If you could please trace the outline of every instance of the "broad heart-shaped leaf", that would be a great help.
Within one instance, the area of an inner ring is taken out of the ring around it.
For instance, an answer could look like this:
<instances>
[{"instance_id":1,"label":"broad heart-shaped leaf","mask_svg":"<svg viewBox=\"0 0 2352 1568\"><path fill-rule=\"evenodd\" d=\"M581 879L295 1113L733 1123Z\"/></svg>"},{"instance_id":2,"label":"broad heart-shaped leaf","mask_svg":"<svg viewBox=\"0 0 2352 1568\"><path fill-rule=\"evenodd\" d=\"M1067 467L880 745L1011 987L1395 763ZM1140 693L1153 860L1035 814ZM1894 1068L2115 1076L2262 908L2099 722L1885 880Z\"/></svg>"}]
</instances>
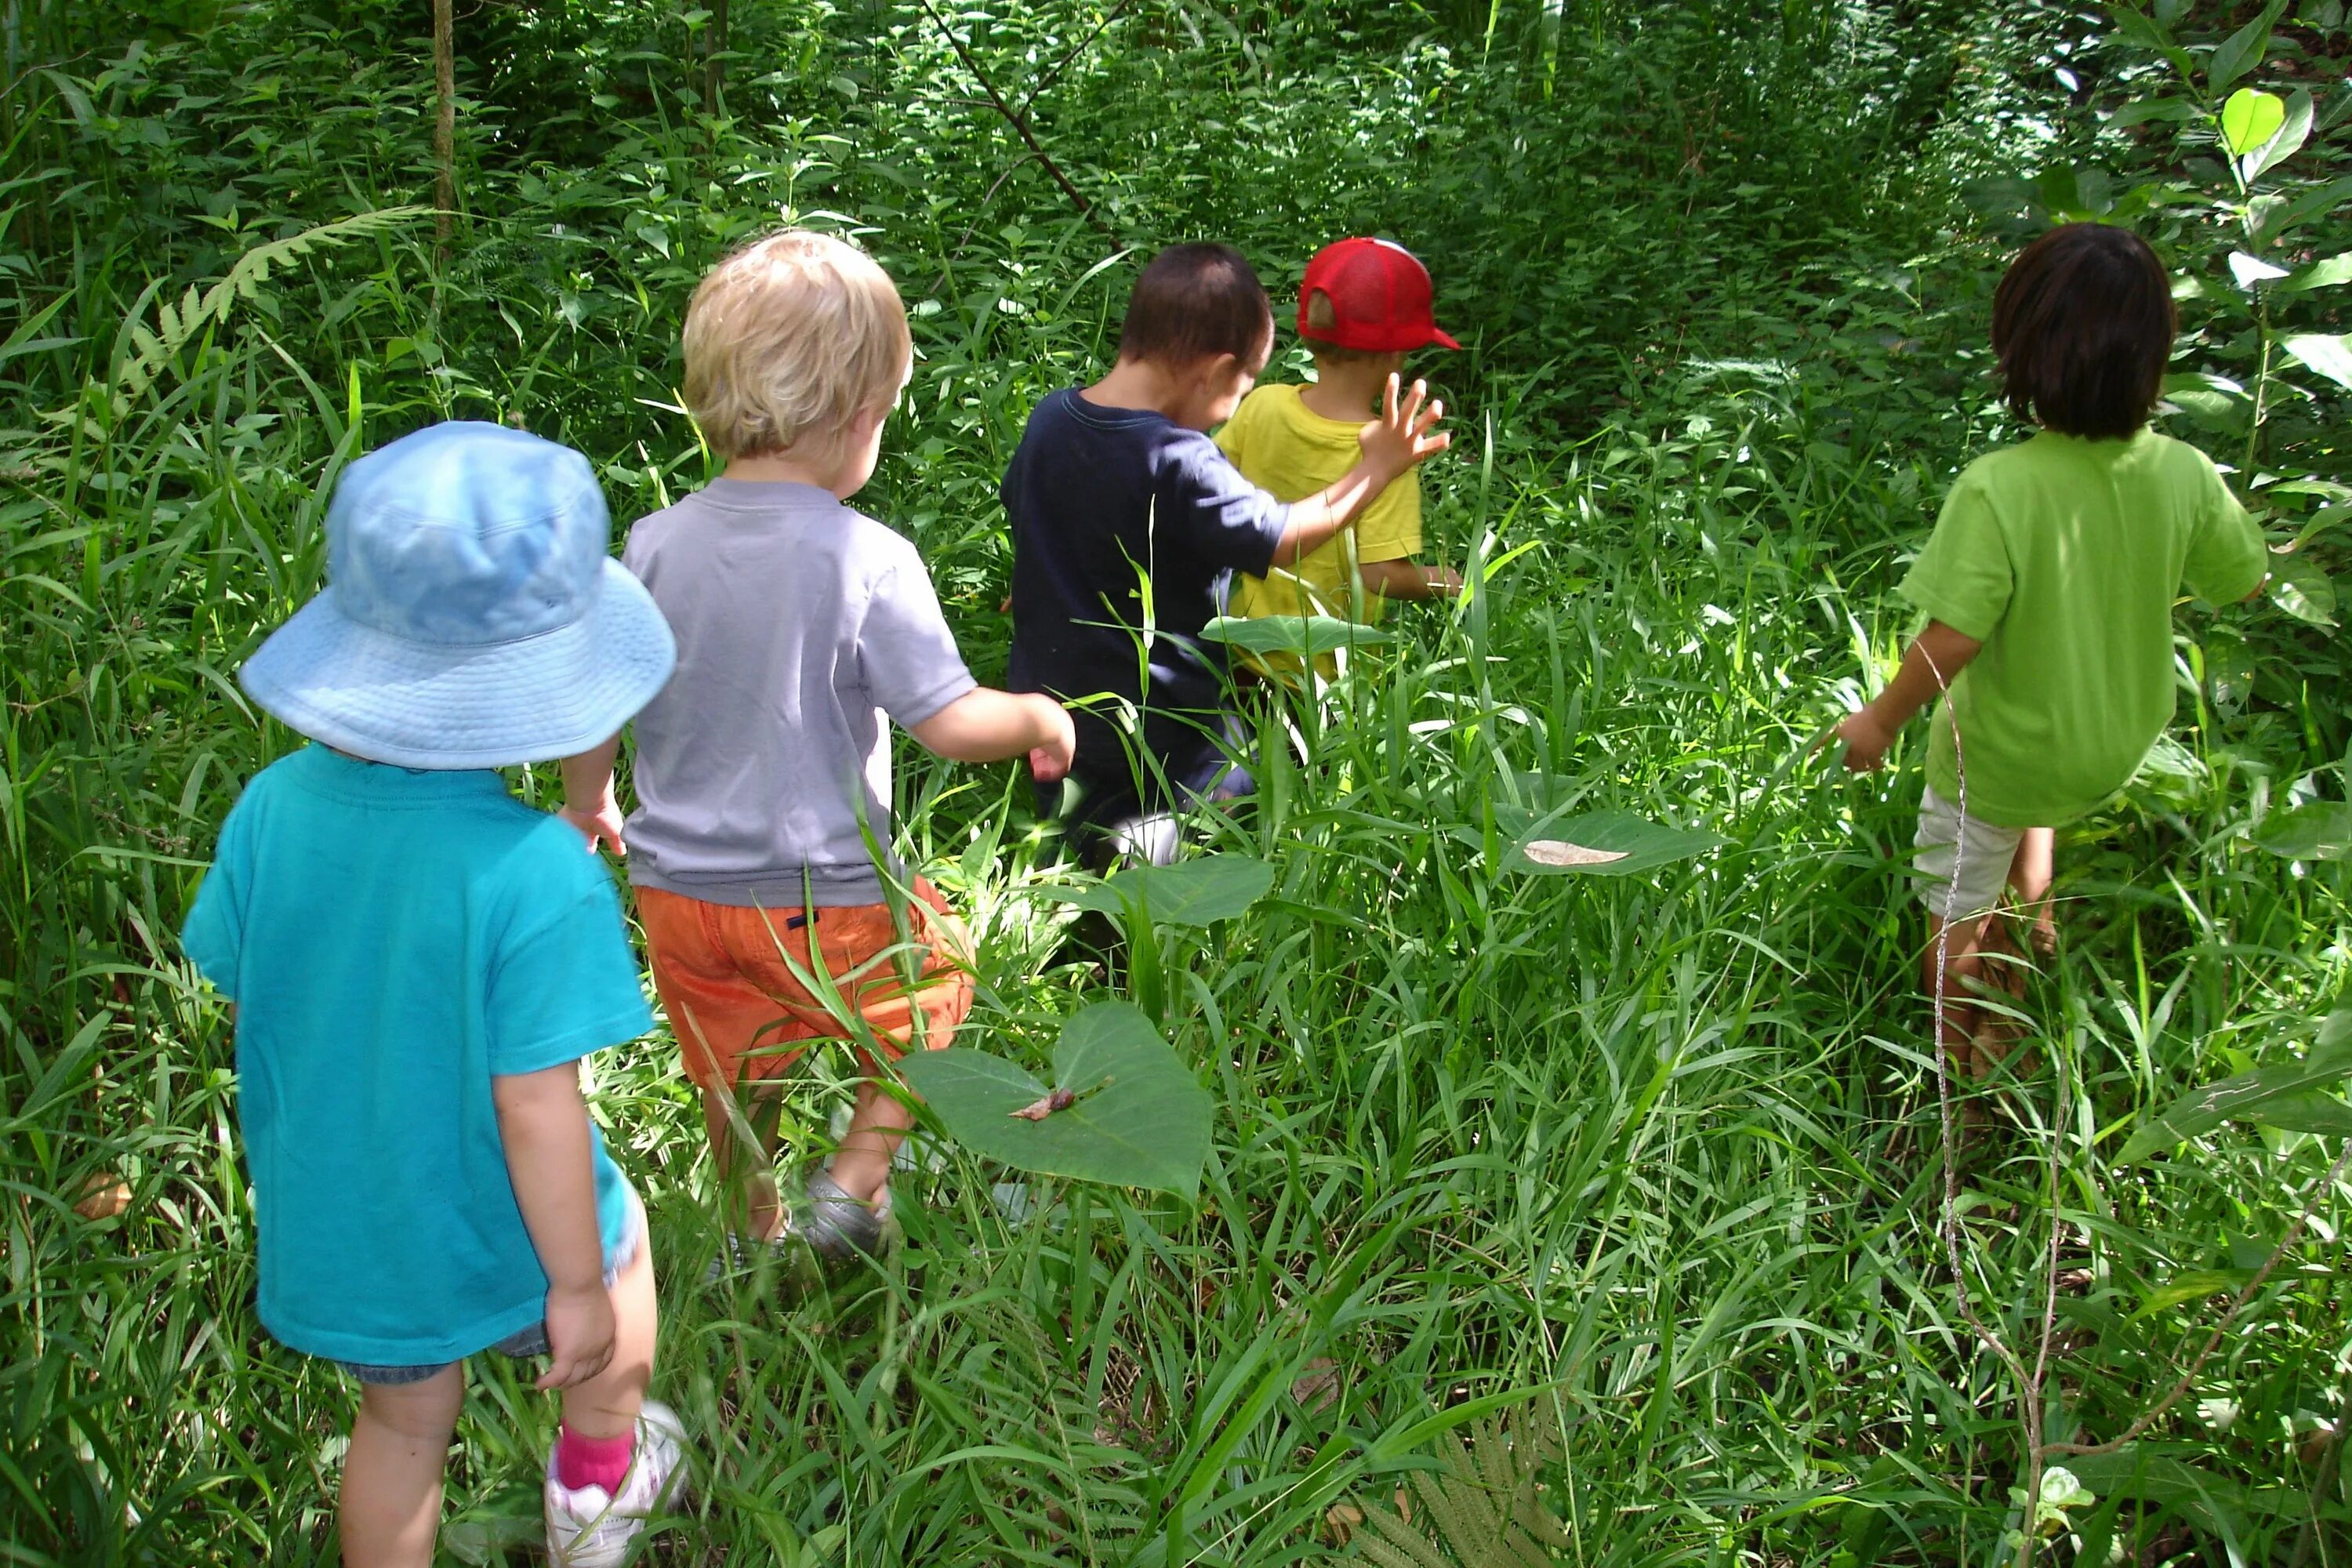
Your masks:
<instances>
[{"instance_id":1,"label":"broad heart-shaped leaf","mask_svg":"<svg viewBox=\"0 0 2352 1568\"><path fill-rule=\"evenodd\" d=\"M2307 1125L2318 1113L2310 1098L2330 1099L2318 1091L2352 1074L2352 1007L2336 1012L2322 1023L2315 1042L2304 1058L2281 1060L2193 1090L2140 1128L2115 1158L2116 1165L2127 1165L2206 1131L2231 1119L2269 1122L2273 1108L2299 1124L2290 1130L2315 1130Z\"/></svg>"},{"instance_id":2,"label":"broad heart-shaped leaf","mask_svg":"<svg viewBox=\"0 0 2352 1568\"><path fill-rule=\"evenodd\" d=\"M1066 903L1116 917L1131 908L1141 910L1154 923L1198 928L1241 914L1271 888L1275 871L1269 864L1246 856L1220 854L1202 857L1164 867L1139 866L1122 869L1100 884L1055 889L1054 895Z\"/></svg>"},{"instance_id":3,"label":"broad heart-shaped leaf","mask_svg":"<svg viewBox=\"0 0 2352 1568\"><path fill-rule=\"evenodd\" d=\"M2290 616L2316 626L2333 627L2337 603L2334 582L2321 567L2305 554L2274 558L2267 590L2271 601Z\"/></svg>"},{"instance_id":4,"label":"broad heart-shaped leaf","mask_svg":"<svg viewBox=\"0 0 2352 1568\"><path fill-rule=\"evenodd\" d=\"M2253 843L2274 855L2293 860L2334 860L2352 858L2352 802L2312 801L2288 810L2270 813L2251 836Z\"/></svg>"},{"instance_id":5,"label":"broad heart-shaped leaf","mask_svg":"<svg viewBox=\"0 0 2352 1568\"><path fill-rule=\"evenodd\" d=\"M1016 1065L982 1052L961 1048L909 1053L898 1068L953 1137L974 1153L1016 1169L1122 1186L1149 1188L1193 1197L1210 1149L1212 1100L1143 1013L1128 1003L1091 1004L1065 1025L1054 1053L1053 1083L1044 1085ZM1076 1095L1076 1103L1035 1121L1012 1114L1060 1089Z\"/></svg>"},{"instance_id":6,"label":"broad heart-shaped leaf","mask_svg":"<svg viewBox=\"0 0 2352 1568\"><path fill-rule=\"evenodd\" d=\"M1375 645L1390 641L1386 633L1359 623L1325 615L1244 617L1221 616L1209 621L1199 635L1203 640L1217 641L1257 654L1289 653L1318 657L1340 649Z\"/></svg>"},{"instance_id":7,"label":"broad heart-shaped leaf","mask_svg":"<svg viewBox=\"0 0 2352 1568\"><path fill-rule=\"evenodd\" d=\"M2281 339L2281 345L2290 355L2308 368L2347 388L2352 388L2352 349L2342 335L2302 334Z\"/></svg>"},{"instance_id":8,"label":"broad heart-shaped leaf","mask_svg":"<svg viewBox=\"0 0 2352 1568\"><path fill-rule=\"evenodd\" d=\"M1710 832L1671 827L1623 811L1605 810L1563 819L1541 819L1523 833L1504 858L1504 869L1542 875L1626 876L1696 856L1728 841ZM1579 849L1622 856L1604 860L1573 853ZM1567 847L1529 856L1530 845L1556 845Z\"/></svg>"},{"instance_id":9,"label":"broad heart-shaped leaf","mask_svg":"<svg viewBox=\"0 0 2352 1568\"><path fill-rule=\"evenodd\" d=\"M2221 128L2226 145L2233 155L2243 156L2261 147L2281 130L2286 119L2286 102L2275 95L2253 89L2241 89L2225 102L2221 113Z\"/></svg>"},{"instance_id":10,"label":"broad heart-shaped leaf","mask_svg":"<svg viewBox=\"0 0 2352 1568\"><path fill-rule=\"evenodd\" d=\"M2314 124L2314 104L2307 90L2297 89L2288 99L2284 125L2240 161L2242 176L2250 181L2292 157L2306 142Z\"/></svg>"}]
</instances>

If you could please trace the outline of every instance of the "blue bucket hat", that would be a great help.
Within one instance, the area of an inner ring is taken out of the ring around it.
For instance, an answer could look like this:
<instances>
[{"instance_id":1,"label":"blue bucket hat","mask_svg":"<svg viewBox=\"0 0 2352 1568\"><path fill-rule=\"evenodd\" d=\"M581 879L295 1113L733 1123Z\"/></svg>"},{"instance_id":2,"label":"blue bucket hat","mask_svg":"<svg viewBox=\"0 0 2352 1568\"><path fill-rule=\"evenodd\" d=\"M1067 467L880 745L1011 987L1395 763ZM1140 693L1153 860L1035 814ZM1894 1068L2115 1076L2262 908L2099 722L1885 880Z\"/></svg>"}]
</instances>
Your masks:
<instances>
[{"instance_id":1,"label":"blue bucket hat","mask_svg":"<svg viewBox=\"0 0 2352 1568\"><path fill-rule=\"evenodd\" d=\"M265 710L303 735L371 760L418 769L491 768L580 753L605 741L664 687L676 663L673 637L647 591L608 553L609 515L588 461L575 450L494 424L451 421L407 436L350 465L328 511L329 585L264 643L239 672L243 688Z\"/></svg>"}]
</instances>

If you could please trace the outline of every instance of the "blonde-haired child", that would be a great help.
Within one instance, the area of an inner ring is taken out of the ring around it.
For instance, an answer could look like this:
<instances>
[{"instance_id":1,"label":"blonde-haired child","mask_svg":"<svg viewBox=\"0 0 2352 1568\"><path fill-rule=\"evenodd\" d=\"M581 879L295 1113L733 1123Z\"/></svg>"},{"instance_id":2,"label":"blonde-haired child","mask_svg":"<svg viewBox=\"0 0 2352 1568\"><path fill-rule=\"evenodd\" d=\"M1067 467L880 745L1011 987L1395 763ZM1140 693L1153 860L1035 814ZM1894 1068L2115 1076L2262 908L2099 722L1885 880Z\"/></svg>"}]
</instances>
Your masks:
<instances>
[{"instance_id":1,"label":"blonde-haired child","mask_svg":"<svg viewBox=\"0 0 2352 1568\"><path fill-rule=\"evenodd\" d=\"M828 1165L811 1171L798 1214L786 1213L772 1173L777 1083L809 1041L844 1037L814 971L820 964L887 1050L945 1047L972 1002L968 939L939 892L887 854L892 833L889 719L947 759L983 763L1026 755L1037 778L1059 778L1073 750L1071 719L1053 700L980 688L962 662L919 552L905 538L844 504L873 474L884 424L910 371L910 338L898 290L874 260L838 238L787 230L721 260L698 289L685 321L686 398L705 439L728 463L719 479L632 528L623 559L659 604L678 641L677 674L635 721L636 808L622 825L611 775L618 738L566 763L567 816L594 842L625 843L654 977L688 1073L702 1091L711 1148L730 1194L731 1256L798 1234L827 1258L875 1251L887 1209L888 1163L908 1121L869 1059L849 1131ZM908 889L903 930L886 896L885 879ZM896 959L916 947L909 987ZM739 1096L756 1141L739 1137ZM879 867L867 848L867 832L886 848Z\"/></svg>"}]
</instances>

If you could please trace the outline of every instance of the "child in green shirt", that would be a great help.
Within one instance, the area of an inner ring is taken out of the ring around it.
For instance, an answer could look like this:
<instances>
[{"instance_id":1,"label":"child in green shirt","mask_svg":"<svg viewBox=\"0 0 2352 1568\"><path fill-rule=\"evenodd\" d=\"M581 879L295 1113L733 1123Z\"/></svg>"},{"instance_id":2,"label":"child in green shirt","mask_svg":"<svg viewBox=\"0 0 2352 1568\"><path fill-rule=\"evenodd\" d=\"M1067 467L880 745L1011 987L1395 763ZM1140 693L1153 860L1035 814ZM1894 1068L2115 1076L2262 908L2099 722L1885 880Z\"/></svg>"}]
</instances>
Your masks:
<instances>
[{"instance_id":1,"label":"child in green shirt","mask_svg":"<svg viewBox=\"0 0 2352 1568\"><path fill-rule=\"evenodd\" d=\"M1934 994L1940 952L1947 993L1963 992L1982 974L1985 953L2015 953L1996 910L2005 881L2040 951L2054 942L2049 902L2054 829L2094 810L2127 782L2175 711L2171 608L2184 585L2211 604L2250 596L2265 579L2261 533L2201 451L2148 430L2177 327L2167 275L2147 244L2124 228L2087 223L2056 228L2023 250L1996 289L1991 340L2011 411L2042 428L2028 441L1977 458L1956 481L1929 541L1898 591L1927 618L1888 688L1835 727L1849 770L1876 769L1901 727L1937 692L1916 847L1930 931L1921 984ZM1991 1065L1980 1048L1982 1008L1963 1004L1937 1020L1957 1064L1979 1076Z\"/></svg>"},{"instance_id":2,"label":"child in green shirt","mask_svg":"<svg viewBox=\"0 0 2352 1568\"><path fill-rule=\"evenodd\" d=\"M1391 242L1358 237L1326 246L1309 263L1301 287L1297 330L1316 360L1317 380L1308 385L1262 384L1246 396L1215 439L1243 477L1286 502L1299 500L1329 487L1359 461L1359 434L1412 351L1460 345L1434 323L1431 277L1417 258ZM1230 613L1244 618L1318 614L1376 624L1389 598L1426 599L1458 593L1462 580L1450 569L1414 562L1422 545L1422 497L1417 476L1407 475L1366 506L1352 531L1344 531L1288 567L1235 578ZM1297 670L1298 659L1251 659L1258 668ZM1328 658L1317 661L1328 678L1337 668Z\"/></svg>"}]
</instances>

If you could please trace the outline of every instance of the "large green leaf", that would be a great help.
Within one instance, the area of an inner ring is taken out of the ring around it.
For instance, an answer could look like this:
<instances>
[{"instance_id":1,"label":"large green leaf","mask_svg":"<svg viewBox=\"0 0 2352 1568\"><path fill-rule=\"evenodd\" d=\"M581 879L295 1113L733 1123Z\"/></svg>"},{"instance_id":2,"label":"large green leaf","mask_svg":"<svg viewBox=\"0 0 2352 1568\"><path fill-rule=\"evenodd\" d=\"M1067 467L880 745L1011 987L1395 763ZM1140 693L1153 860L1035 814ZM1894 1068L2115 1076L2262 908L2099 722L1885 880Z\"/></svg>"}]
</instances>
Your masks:
<instances>
[{"instance_id":1,"label":"large green leaf","mask_svg":"<svg viewBox=\"0 0 2352 1568\"><path fill-rule=\"evenodd\" d=\"M1670 827L1623 811L1606 810L1559 820L1541 820L1525 833L1507 854L1503 866L1508 870L1545 875L1574 874L1612 876L1631 875L1698 855L1727 841L1712 832Z\"/></svg>"},{"instance_id":2,"label":"large green leaf","mask_svg":"<svg viewBox=\"0 0 2352 1568\"><path fill-rule=\"evenodd\" d=\"M1220 642L1257 654L1288 653L1317 657L1340 649L1381 644L1390 640L1386 634L1360 623L1326 616L1243 617L1221 616L1207 622L1200 635L1202 639Z\"/></svg>"},{"instance_id":3,"label":"large green leaf","mask_svg":"<svg viewBox=\"0 0 2352 1568\"><path fill-rule=\"evenodd\" d=\"M1066 1024L1054 1052L1053 1082L1042 1083L1018 1066L983 1052L961 1048L908 1054L898 1068L953 1138L978 1155L1020 1170L1193 1196L1210 1149L1212 1100L1142 1011L1126 1003L1106 1002L1087 1006ZM1052 1097L1057 1090L1076 1097L1067 1106L1031 1121L1014 1113Z\"/></svg>"},{"instance_id":4,"label":"large green leaf","mask_svg":"<svg viewBox=\"0 0 2352 1568\"><path fill-rule=\"evenodd\" d=\"M2217 47L2207 61L2206 71L2210 90L2221 92L2249 69L2261 63L2280 5L2273 4Z\"/></svg>"},{"instance_id":5,"label":"large green leaf","mask_svg":"<svg viewBox=\"0 0 2352 1568\"><path fill-rule=\"evenodd\" d=\"M2221 130L2231 153L2241 156L2255 152L2279 132L2286 120L2285 101L2271 92L2242 88L2226 100L2221 112Z\"/></svg>"},{"instance_id":6,"label":"large green leaf","mask_svg":"<svg viewBox=\"0 0 2352 1568\"><path fill-rule=\"evenodd\" d=\"M2294 860L2335 860L2352 857L2352 802L2312 801L2291 809L2270 813L2252 835L2252 843L2272 853Z\"/></svg>"},{"instance_id":7,"label":"large green leaf","mask_svg":"<svg viewBox=\"0 0 2352 1568\"><path fill-rule=\"evenodd\" d=\"M2313 1047L2304 1058L2275 1062L2192 1090L2137 1131L2116 1157L2117 1165L2129 1164L2197 1136L2230 1120L2246 1120L2305 1131L2332 1131L2315 1123L2332 1119L2333 1112L2320 1110L2319 1100L2346 1109L2319 1091L2352 1074L2352 1007L2332 1013L2322 1024Z\"/></svg>"},{"instance_id":8,"label":"large green leaf","mask_svg":"<svg viewBox=\"0 0 2352 1568\"><path fill-rule=\"evenodd\" d=\"M2317 288L2336 286L2352 280L2352 253L2345 253L2324 259L2294 274L2278 285L2278 292L2297 292Z\"/></svg>"},{"instance_id":9,"label":"large green leaf","mask_svg":"<svg viewBox=\"0 0 2352 1568\"><path fill-rule=\"evenodd\" d=\"M2280 558L2274 556L2266 590L2272 602L2287 614L2312 626L2333 627L2337 603L2334 583L2324 569L2307 554L2299 553Z\"/></svg>"},{"instance_id":10,"label":"large green leaf","mask_svg":"<svg viewBox=\"0 0 2352 1568\"><path fill-rule=\"evenodd\" d=\"M2325 334L2301 334L2282 339L2281 345L2290 355L2308 368L2344 386L2352 387L2352 347L2347 347L2346 336Z\"/></svg>"},{"instance_id":11,"label":"large green leaf","mask_svg":"<svg viewBox=\"0 0 2352 1568\"><path fill-rule=\"evenodd\" d=\"M2240 161L2242 176L2251 181L2293 156L2305 143L2313 128L2315 113L2313 101L2308 91L2299 89L2289 96L2284 124Z\"/></svg>"},{"instance_id":12,"label":"large green leaf","mask_svg":"<svg viewBox=\"0 0 2352 1568\"><path fill-rule=\"evenodd\" d=\"M1248 856L1221 854L1197 858L1164 867L1140 866L1122 869L1100 884L1055 888L1053 894L1066 903L1113 916L1136 909L1158 924L1199 927L1239 915L1269 889L1275 874L1272 866Z\"/></svg>"}]
</instances>

